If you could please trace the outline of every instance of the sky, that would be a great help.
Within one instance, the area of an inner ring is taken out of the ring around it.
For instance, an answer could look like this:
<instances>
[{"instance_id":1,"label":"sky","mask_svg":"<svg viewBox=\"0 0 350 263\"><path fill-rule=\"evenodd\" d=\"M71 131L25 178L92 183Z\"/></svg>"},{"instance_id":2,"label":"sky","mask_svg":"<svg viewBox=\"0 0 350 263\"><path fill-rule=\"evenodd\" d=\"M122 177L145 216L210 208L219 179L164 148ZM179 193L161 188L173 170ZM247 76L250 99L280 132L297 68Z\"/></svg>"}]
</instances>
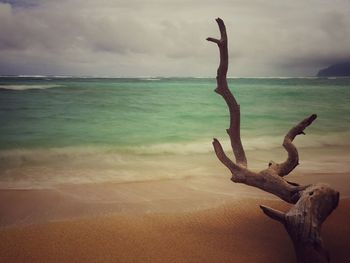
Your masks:
<instances>
[{"instance_id":1,"label":"sky","mask_svg":"<svg viewBox=\"0 0 350 263\"><path fill-rule=\"evenodd\" d=\"M238 77L315 76L320 69L332 64L350 60L350 0L146 0L0 0L0 75L60 75L118 77L157 76L174 76L215 77L218 60L218 49L214 44L206 41L207 37L219 37L219 32L214 18L220 17L225 21L229 39L230 66L228 75Z\"/></svg>"}]
</instances>

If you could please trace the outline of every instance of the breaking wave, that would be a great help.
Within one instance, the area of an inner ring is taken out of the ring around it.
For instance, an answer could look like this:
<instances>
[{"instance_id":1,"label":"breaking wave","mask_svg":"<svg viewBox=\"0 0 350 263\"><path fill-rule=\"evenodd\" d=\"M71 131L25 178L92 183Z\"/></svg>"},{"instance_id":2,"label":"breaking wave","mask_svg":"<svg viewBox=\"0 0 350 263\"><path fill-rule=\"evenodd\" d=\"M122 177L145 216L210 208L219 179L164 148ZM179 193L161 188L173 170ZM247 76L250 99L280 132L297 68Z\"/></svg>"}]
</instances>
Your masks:
<instances>
[{"instance_id":1,"label":"breaking wave","mask_svg":"<svg viewBox=\"0 0 350 263\"><path fill-rule=\"evenodd\" d=\"M173 143L121 147L113 146L77 146L50 148L0 150L0 188L31 188L54 187L61 184L109 183L116 183L185 178L189 176L193 177L210 176L217 174L218 169L222 168L216 158L210 140L205 141ZM299 136L295 140L295 144L303 157L302 172L348 172L348 162L350 145L347 133L333 133L333 134ZM243 143L252 169L260 169L265 168L267 162L271 159L279 162L284 160L286 154L281 145L283 139L278 136L262 136L245 139ZM220 140L228 155L231 151L229 140Z\"/></svg>"},{"instance_id":2,"label":"breaking wave","mask_svg":"<svg viewBox=\"0 0 350 263\"><path fill-rule=\"evenodd\" d=\"M129 147L123 149L128 152L136 154L178 154L182 155L193 154L203 154L213 152L213 148L210 139L206 141L191 142L185 143L186 142L178 143L167 143ZM293 141L298 148L314 148L330 146L350 146L349 135L348 133L334 133L333 134L315 135L299 136ZM242 142L245 150L249 151L262 150L271 150L282 147L283 137L285 136L259 136L261 137L243 138ZM219 139L224 149L228 150L230 147L230 143L228 139L223 140Z\"/></svg>"},{"instance_id":3,"label":"breaking wave","mask_svg":"<svg viewBox=\"0 0 350 263\"><path fill-rule=\"evenodd\" d=\"M60 87L60 85L0 85L0 89L9 90L18 91L29 90L33 90L38 89L36 90L48 89L53 88Z\"/></svg>"}]
</instances>

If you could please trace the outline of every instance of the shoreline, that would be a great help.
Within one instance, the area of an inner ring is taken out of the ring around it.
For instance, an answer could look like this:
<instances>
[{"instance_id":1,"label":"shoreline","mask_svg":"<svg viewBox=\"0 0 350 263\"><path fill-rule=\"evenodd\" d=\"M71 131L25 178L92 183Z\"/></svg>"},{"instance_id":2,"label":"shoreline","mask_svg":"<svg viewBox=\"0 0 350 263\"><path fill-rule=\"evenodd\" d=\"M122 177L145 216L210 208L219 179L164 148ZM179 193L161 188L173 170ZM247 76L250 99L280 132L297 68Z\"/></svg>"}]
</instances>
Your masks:
<instances>
[{"instance_id":1,"label":"shoreline","mask_svg":"<svg viewBox=\"0 0 350 263\"><path fill-rule=\"evenodd\" d=\"M282 211L287 211L290 205L269 194L258 189L241 184L234 184L226 176L214 177L203 176L166 180L120 183L108 183L77 185L69 184L58 186L54 189L0 189L0 262L157 262L252 262L256 263L277 262L295 263L293 246L282 224L272 220L262 213L258 205L263 204ZM325 222L322 229L322 236L329 251L333 262L346 263L350 257L350 226L348 222L350 215L350 199L342 196L338 207ZM348 174L329 175L319 174L297 174L289 176L293 181L313 181L320 182L325 179L349 178ZM350 188L346 180L342 186L345 190Z\"/></svg>"},{"instance_id":2,"label":"shoreline","mask_svg":"<svg viewBox=\"0 0 350 263\"><path fill-rule=\"evenodd\" d=\"M259 189L242 184L236 184L230 181L229 177L223 176L218 177L208 176L189 176L184 178L149 180L135 182L113 183L78 184L62 184L52 188L28 189L0 189L0 228L21 225L29 225L60 220L84 218L114 214L121 214L140 215L154 213L166 213L173 214L185 212L194 212L218 207L239 200L260 200L260 204L273 201L281 201L276 197ZM315 183L327 183L339 191L341 199L348 199L350 195L350 175L346 173L329 174L312 173L308 174L295 174L287 176L289 180L304 185Z\"/></svg>"},{"instance_id":3,"label":"shoreline","mask_svg":"<svg viewBox=\"0 0 350 263\"><path fill-rule=\"evenodd\" d=\"M245 185L234 186L228 178L210 178L206 177L198 178L188 178L138 182L85 184L81 185L67 184L48 189L0 189L0 210L2 215L0 219L0 227L45 223L54 220L63 220L75 218L84 218L114 214L122 214L139 215L153 213L176 213L197 211L217 207L233 200L244 198L252 199L273 197L273 196Z\"/></svg>"}]
</instances>

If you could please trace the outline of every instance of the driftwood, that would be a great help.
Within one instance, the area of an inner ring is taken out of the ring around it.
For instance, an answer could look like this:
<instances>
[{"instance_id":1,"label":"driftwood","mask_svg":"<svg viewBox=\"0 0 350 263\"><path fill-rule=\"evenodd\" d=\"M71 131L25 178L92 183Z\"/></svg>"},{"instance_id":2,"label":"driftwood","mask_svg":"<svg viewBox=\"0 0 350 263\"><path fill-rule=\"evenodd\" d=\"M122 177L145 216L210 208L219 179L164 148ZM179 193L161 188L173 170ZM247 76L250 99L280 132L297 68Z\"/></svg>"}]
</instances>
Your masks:
<instances>
[{"instance_id":1,"label":"driftwood","mask_svg":"<svg viewBox=\"0 0 350 263\"><path fill-rule=\"evenodd\" d=\"M290 210L286 213L261 205L262 211L269 217L282 223L285 227L293 242L297 259L298 262L313 263L329 262L329 258L328 253L324 247L320 234L322 224L330 213L337 207L339 199L339 193L328 186L324 184L317 184L302 186L296 183L289 182L285 178L299 163L299 158L297 149L292 142L297 135L304 134L304 130L318 117L314 113L295 126L291 128L284 138L283 145L288 155L287 159L282 163L270 162L267 168L259 172L255 172L248 169L247 159L241 142L240 129L240 108L234 96L229 89L227 84L228 56L228 42L226 30L223 20L217 18L216 20L219 27L221 36L220 39L212 38L207 38L208 41L216 43L218 45L220 53L220 63L217 72L217 85L215 92L222 96L226 102L230 113L230 125L227 131L230 138L232 148L235 158L235 162L228 158L218 140L214 138L213 143L214 149L218 158L230 171L232 175L231 180L236 183L242 183L259 188L277 196L289 203L294 204Z\"/></svg>"}]
</instances>

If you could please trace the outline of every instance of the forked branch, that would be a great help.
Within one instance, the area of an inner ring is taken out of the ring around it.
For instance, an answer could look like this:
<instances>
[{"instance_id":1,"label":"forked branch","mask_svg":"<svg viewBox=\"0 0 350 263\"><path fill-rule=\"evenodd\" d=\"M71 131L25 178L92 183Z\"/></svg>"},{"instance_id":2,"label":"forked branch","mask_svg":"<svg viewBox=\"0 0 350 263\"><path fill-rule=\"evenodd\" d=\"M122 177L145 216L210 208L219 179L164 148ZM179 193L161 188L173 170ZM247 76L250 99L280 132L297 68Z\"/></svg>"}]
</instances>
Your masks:
<instances>
[{"instance_id":1,"label":"forked branch","mask_svg":"<svg viewBox=\"0 0 350 263\"><path fill-rule=\"evenodd\" d=\"M256 187L273 194L287 202L296 204L286 213L264 206L260 206L264 213L271 218L280 222L285 226L294 244L298 262L303 263L310 262L314 263L329 262L328 254L324 247L320 234L321 226L323 222L332 211L336 208L339 198L339 193L326 185L319 184L304 186L289 182L284 179L284 176L289 174L299 163L299 157L298 152L293 143L294 138L300 134L304 134L304 130L318 117L314 114L305 119L291 129L284 138L283 145L288 154L287 160L279 164L271 162L268 168L257 173L249 170L247 167L247 159L241 142L240 133L240 108L229 88L227 82L228 58L227 38L226 29L223 21L219 18L216 19L220 30L221 39L210 38L206 39L217 44L220 52L220 63L217 72L217 86L215 91L223 97L229 109L230 115L230 126L227 132L230 138L232 148L235 156L236 162L227 157L220 143L217 139L213 139L213 146L217 157L230 171L232 175L231 181L245 184Z\"/></svg>"},{"instance_id":2,"label":"forked branch","mask_svg":"<svg viewBox=\"0 0 350 263\"><path fill-rule=\"evenodd\" d=\"M317 114L312 114L312 115L302 121L297 125L290 130L285 137L283 142L283 146L286 150L288 154L288 157L286 161L280 164L272 163L270 163L271 167L271 168L275 169L277 173L279 176L283 176L288 175L298 164L299 166L299 157L298 152L296 148L292 142L297 135L304 134L305 136L304 130L317 118Z\"/></svg>"},{"instance_id":3,"label":"forked branch","mask_svg":"<svg viewBox=\"0 0 350 263\"><path fill-rule=\"evenodd\" d=\"M234 97L231 92L228 88L227 80L228 60L228 48L227 46L228 42L225 24L222 19L218 18L216 20L219 27L221 37L219 41L219 39L211 38L207 38L207 40L215 43L218 45L220 53L220 63L217 72L217 87L215 91L222 96L225 100L229 109L230 115L230 126L227 132L230 138L231 142L231 146L235 156L237 164L247 168L247 161L245 153L241 142L240 133L240 108Z\"/></svg>"}]
</instances>

